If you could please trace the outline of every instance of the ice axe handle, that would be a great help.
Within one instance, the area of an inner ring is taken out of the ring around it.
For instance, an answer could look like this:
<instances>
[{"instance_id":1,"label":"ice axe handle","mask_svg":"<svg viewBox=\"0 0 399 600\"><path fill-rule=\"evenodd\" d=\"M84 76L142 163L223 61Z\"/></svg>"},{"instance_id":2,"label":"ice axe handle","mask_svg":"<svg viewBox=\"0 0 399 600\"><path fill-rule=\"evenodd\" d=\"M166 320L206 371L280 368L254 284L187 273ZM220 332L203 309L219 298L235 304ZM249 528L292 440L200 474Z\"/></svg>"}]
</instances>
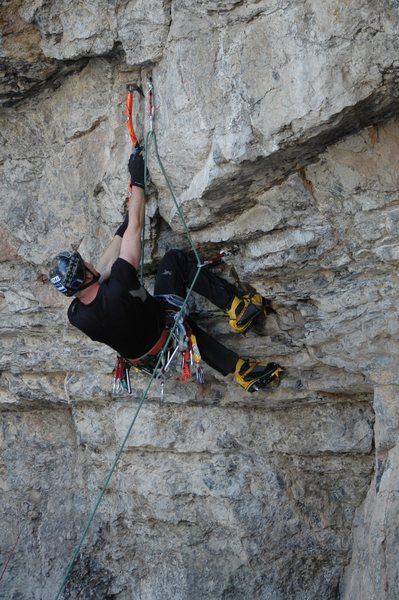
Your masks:
<instances>
[{"instance_id":1,"label":"ice axe handle","mask_svg":"<svg viewBox=\"0 0 399 600\"><path fill-rule=\"evenodd\" d=\"M133 124L133 119L132 115L133 111L133 93L136 91L144 96L143 92L140 86L136 84L128 84L127 89L128 93L126 101L126 107L127 123L129 134L133 145L136 149L139 145Z\"/></svg>"}]
</instances>

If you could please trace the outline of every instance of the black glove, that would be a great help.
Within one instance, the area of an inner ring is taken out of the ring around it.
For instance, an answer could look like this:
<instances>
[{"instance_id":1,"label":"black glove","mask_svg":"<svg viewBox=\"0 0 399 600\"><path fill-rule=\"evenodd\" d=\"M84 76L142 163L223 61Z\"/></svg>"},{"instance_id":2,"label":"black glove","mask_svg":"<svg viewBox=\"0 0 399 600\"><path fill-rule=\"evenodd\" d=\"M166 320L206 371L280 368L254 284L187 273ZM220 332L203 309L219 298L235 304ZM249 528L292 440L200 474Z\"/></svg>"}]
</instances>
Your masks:
<instances>
[{"instance_id":1,"label":"black glove","mask_svg":"<svg viewBox=\"0 0 399 600\"><path fill-rule=\"evenodd\" d=\"M126 231L128 224L128 213L127 213L123 222L118 228L115 233L114 236L118 235L121 237L123 237L124 232Z\"/></svg>"},{"instance_id":2,"label":"black glove","mask_svg":"<svg viewBox=\"0 0 399 600\"><path fill-rule=\"evenodd\" d=\"M131 178L131 182L132 186L136 186L144 189L144 161L141 153L142 149L140 146L131 155L129 160L128 167Z\"/></svg>"}]
</instances>

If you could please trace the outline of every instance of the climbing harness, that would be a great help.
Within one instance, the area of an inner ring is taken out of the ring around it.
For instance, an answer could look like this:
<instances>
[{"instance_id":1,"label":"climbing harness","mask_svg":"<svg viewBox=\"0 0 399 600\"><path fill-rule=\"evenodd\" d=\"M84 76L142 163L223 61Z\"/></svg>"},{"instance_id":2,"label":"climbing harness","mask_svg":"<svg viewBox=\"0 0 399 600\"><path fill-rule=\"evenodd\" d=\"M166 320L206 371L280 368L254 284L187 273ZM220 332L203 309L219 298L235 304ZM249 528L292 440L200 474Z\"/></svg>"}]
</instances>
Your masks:
<instances>
[{"instance_id":1,"label":"climbing harness","mask_svg":"<svg viewBox=\"0 0 399 600\"><path fill-rule=\"evenodd\" d=\"M172 310L166 310L166 326L156 344L144 355L135 359L127 359L117 355L115 367L115 373L112 391L114 396L126 393L132 393L130 374L131 369L137 373L143 373L150 376L154 373L155 379L160 380L161 392L161 399L164 398L165 381L175 373L181 372L179 379L180 383L187 383L194 372L198 384L205 383L203 369L201 363L201 357L195 336L186 320L188 313L187 309L183 312ZM167 295L159 299L165 301L167 297L170 305L173 301L172 296ZM175 322L176 326L167 344L168 336ZM164 347L165 351L158 366L157 361Z\"/></svg>"},{"instance_id":2,"label":"climbing harness","mask_svg":"<svg viewBox=\"0 0 399 600\"><path fill-rule=\"evenodd\" d=\"M79 555L84 542L109 483L118 464L122 453L152 384L163 362L172 338L179 329L184 321L184 316L187 309L189 299L201 270L205 265L201 260L193 241L172 187L159 155L156 136L154 129L154 119L155 113L153 97L153 84L150 77L148 81L150 106L150 126L145 139L145 173L147 173L147 165L149 146L153 145L156 157L160 168L193 252L196 258L197 270L182 305L176 314L166 340L157 358L155 366L134 414L124 438L117 452L113 463L102 487L89 518L67 568L62 582L54 600L59 599L70 576L74 565ZM191 344L191 352L187 348L184 352L184 365L186 374L188 365L191 361L191 356L196 369L197 377L203 380L203 375L199 361L199 353L195 338L190 331L189 337ZM114 382L115 389L125 385L128 391L130 383L128 366L123 359L117 363ZM138 140L133 128L132 113L133 95L127 102L128 124L129 132L133 146L137 149ZM137 90L135 85L128 89L128 96ZM145 177L145 192L148 186ZM143 263L143 249L142 251L142 265Z\"/></svg>"}]
</instances>

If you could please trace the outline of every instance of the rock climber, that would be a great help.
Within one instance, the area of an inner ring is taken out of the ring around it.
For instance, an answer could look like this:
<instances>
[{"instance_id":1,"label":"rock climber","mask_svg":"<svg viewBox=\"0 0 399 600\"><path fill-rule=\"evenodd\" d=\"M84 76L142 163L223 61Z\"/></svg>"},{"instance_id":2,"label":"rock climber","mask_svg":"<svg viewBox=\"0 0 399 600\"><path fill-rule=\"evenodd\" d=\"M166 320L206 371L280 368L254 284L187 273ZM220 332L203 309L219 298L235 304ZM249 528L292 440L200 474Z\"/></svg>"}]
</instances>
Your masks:
<instances>
[{"instance_id":1,"label":"rock climber","mask_svg":"<svg viewBox=\"0 0 399 600\"><path fill-rule=\"evenodd\" d=\"M98 262L97 268L83 259L77 251L64 251L56 256L50 270L50 280L59 291L67 296L75 296L68 310L69 322L92 339L112 347L120 356L136 365L142 360L159 355L166 338L167 313L181 305L197 271L197 266L187 253L179 250L171 250L166 253L158 267L153 296L139 283L138 272L141 256L141 236L144 219L145 196L144 191L144 161L140 150L130 156L128 167L131 178L131 195L125 220L115 233L111 242ZM224 376L233 373L238 384L251 393L267 385L278 385L285 370L275 363L265 363L240 357L237 353L227 348L203 330L189 317L189 324L196 338L201 357L205 362ZM226 312L231 328L237 332L245 332L264 309L264 300L260 294L241 295L236 287L206 267L201 269L192 289Z\"/></svg>"}]
</instances>

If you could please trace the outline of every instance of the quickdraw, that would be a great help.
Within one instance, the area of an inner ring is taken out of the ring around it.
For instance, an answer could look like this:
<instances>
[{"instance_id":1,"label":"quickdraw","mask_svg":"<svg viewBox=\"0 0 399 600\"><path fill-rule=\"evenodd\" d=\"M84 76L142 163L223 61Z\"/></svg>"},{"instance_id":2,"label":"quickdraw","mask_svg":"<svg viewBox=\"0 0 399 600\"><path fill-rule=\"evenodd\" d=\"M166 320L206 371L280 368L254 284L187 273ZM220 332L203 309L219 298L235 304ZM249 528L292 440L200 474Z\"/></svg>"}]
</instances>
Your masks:
<instances>
[{"instance_id":1,"label":"quickdraw","mask_svg":"<svg viewBox=\"0 0 399 600\"><path fill-rule=\"evenodd\" d=\"M119 395L126 392L130 394L132 392L130 376L130 366L128 362L122 356L117 356L115 367L115 372L112 389L112 395Z\"/></svg>"},{"instance_id":2,"label":"quickdraw","mask_svg":"<svg viewBox=\"0 0 399 600\"><path fill-rule=\"evenodd\" d=\"M218 265L222 262L224 258L235 255L239 250L238 246L234 244L231 247L222 249L216 254L209 259L202 262L200 266L205 267L209 266L210 267Z\"/></svg>"},{"instance_id":3,"label":"quickdraw","mask_svg":"<svg viewBox=\"0 0 399 600\"><path fill-rule=\"evenodd\" d=\"M153 130L154 113L153 92L153 86L152 79L150 76L148 79L148 83L147 83L149 90L149 132L151 133Z\"/></svg>"},{"instance_id":4,"label":"quickdraw","mask_svg":"<svg viewBox=\"0 0 399 600\"><path fill-rule=\"evenodd\" d=\"M196 337L189 328L187 332L188 339L187 348L183 354L183 359L182 372L179 381L182 383L187 383L190 378L194 366L195 368L196 382L201 385L205 383L204 372L201 363L201 356L198 347Z\"/></svg>"},{"instance_id":5,"label":"quickdraw","mask_svg":"<svg viewBox=\"0 0 399 600\"><path fill-rule=\"evenodd\" d=\"M197 383L201 385L205 383L204 372L203 368L201 364L202 358L198 347L196 337L192 332L191 337L191 347L192 359L194 363L196 372L196 379Z\"/></svg>"}]
</instances>

